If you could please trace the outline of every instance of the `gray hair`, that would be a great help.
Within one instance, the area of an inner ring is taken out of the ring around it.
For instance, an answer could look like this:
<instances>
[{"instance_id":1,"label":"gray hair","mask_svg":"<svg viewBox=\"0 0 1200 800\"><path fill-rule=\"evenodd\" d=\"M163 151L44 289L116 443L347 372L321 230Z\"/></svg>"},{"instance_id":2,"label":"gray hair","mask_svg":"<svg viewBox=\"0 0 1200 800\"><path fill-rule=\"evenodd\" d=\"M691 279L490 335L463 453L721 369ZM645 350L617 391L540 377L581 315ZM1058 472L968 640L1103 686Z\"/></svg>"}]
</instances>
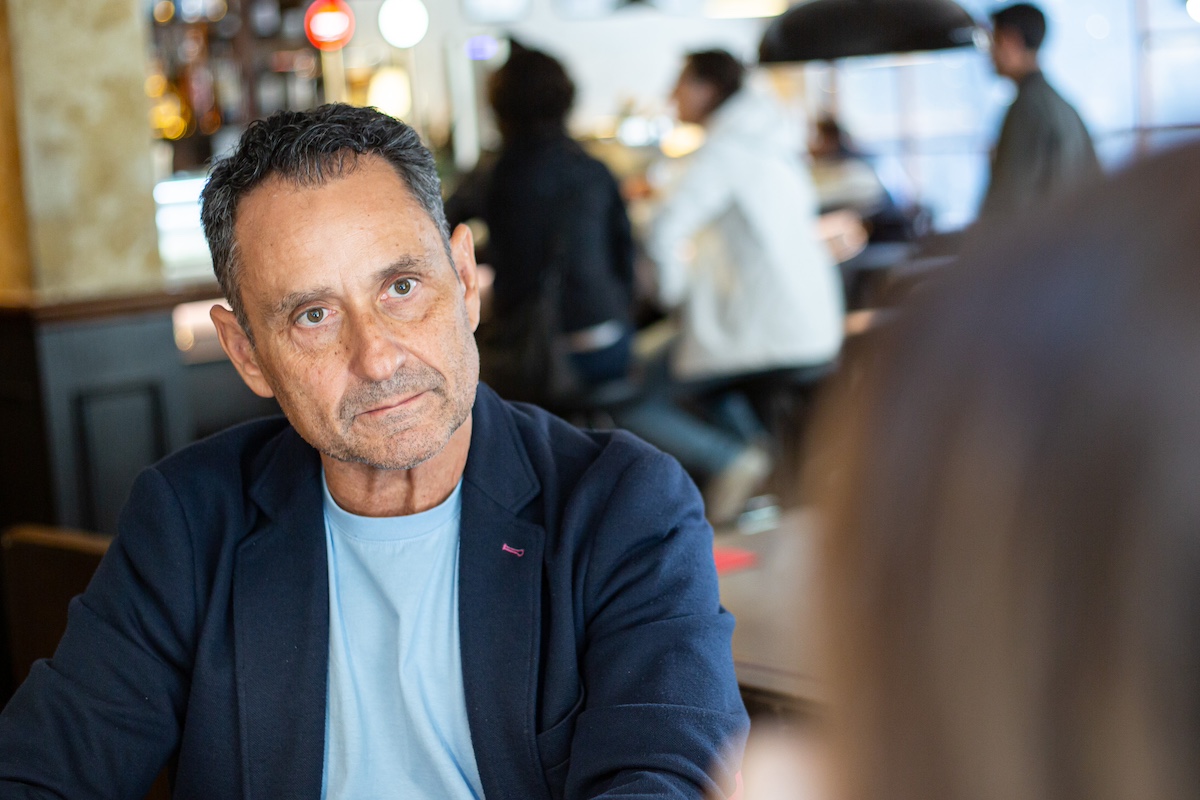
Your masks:
<instances>
[{"instance_id":1,"label":"gray hair","mask_svg":"<svg viewBox=\"0 0 1200 800\"><path fill-rule=\"evenodd\" d=\"M318 186L353 171L360 155L377 155L387 160L437 227L449 254L449 232L434 158L411 127L372 108L361 108L340 104L329 104L307 111L283 111L249 124L232 153L214 166L201 196L201 220L212 256L215 275L242 328L250 336L250 328L240 293L237 245L233 234L239 200L270 177L277 177L301 186Z\"/></svg>"}]
</instances>

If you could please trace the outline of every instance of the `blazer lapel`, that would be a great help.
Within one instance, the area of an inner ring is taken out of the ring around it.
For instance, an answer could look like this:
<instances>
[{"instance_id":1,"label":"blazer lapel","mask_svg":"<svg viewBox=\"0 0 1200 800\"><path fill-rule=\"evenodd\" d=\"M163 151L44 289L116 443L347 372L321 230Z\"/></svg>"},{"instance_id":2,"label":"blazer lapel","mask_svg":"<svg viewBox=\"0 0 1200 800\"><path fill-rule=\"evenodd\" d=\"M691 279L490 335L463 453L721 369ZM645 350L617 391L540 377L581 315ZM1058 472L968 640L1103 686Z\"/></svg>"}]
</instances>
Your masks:
<instances>
[{"instance_id":1,"label":"blazer lapel","mask_svg":"<svg viewBox=\"0 0 1200 800\"><path fill-rule=\"evenodd\" d=\"M276 452L266 455L263 472L249 493L267 515L265 521L241 543L236 554L233 596L237 683L243 754L243 782L249 798L260 800L280 798L316 798L320 797L324 752L328 648L328 587L319 457L290 427L276 441Z\"/></svg>"},{"instance_id":2,"label":"blazer lapel","mask_svg":"<svg viewBox=\"0 0 1200 800\"><path fill-rule=\"evenodd\" d=\"M515 515L541 490L508 411L491 391L481 384L475 407L472 440L463 486L459 569L459 614L462 664L469 722L480 777L486 797L529 797L530 787L544 785L535 736L537 661L540 625L542 555L545 535L543 527L520 519Z\"/></svg>"}]
</instances>

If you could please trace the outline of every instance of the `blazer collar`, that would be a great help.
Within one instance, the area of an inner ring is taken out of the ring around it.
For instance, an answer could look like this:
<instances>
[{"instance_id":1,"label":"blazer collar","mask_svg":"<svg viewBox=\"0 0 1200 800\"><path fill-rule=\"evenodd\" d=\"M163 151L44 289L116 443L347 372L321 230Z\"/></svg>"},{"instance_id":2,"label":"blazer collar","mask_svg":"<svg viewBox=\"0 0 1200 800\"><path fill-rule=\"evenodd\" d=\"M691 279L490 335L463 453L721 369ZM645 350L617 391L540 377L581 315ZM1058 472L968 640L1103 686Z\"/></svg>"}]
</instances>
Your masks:
<instances>
[{"instance_id":1,"label":"blazer collar","mask_svg":"<svg viewBox=\"0 0 1200 800\"><path fill-rule=\"evenodd\" d=\"M537 798L537 788L545 785L536 743L537 678L545 528L517 516L541 490L513 416L513 410L482 384L477 395L471 448L464 476L459 565L459 608L460 644L464 686L472 743L485 796Z\"/></svg>"},{"instance_id":2,"label":"blazer collar","mask_svg":"<svg viewBox=\"0 0 1200 800\"><path fill-rule=\"evenodd\" d=\"M518 512L540 492L541 487L519 434L509 406L487 386L481 383L478 388L473 411L473 426L471 443L464 475L464 484L468 484L498 505L514 513Z\"/></svg>"},{"instance_id":3,"label":"blazer collar","mask_svg":"<svg viewBox=\"0 0 1200 800\"><path fill-rule=\"evenodd\" d=\"M235 662L242 755L243 782L247 797L255 800L282 797L320 797L323 768L325 728L328 639L328 584L319 456L289 425L261 451L255 465L261 471L248 492L265 514L238 546L234 563L233 590Z\"/></svg>"}]
</instances>

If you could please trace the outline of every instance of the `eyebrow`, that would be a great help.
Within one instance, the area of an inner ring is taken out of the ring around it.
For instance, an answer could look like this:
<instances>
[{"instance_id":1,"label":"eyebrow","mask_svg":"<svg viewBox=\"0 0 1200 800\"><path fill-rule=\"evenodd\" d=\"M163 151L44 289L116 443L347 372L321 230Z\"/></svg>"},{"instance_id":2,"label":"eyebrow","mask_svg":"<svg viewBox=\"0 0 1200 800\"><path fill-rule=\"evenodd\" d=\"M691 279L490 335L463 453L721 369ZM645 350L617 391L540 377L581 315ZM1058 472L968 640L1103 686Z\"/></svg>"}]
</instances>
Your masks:
<instances>
[{"instance_id":1,"label":"eyebrow","mask_svg":"<svg viewBox=\"0 0 1200 800\"><path fill-rule=\"evenodd\" d=\"M402 257L396 261L376 271L374 278L375 284L380 284L392 276L399 273L410 272L425 274L433 269L429 259L425 257L408 255Z\"/></svg>"},{"instance_id":2,"label":"eyebrow","mask_svg":"<svg viewBox=\"0 0 1200 800\"><path fill-rule=\"evenodd\" d=\"M276 322L282 318L290 318L294 312L304 306L315 303L335 293L331 286L320 286L310 289L288 293L274 303L268 304L265 310L269 321ZM374 284L379 284L395 274L405 272L426 273L432 268L428 258L414 256L404 256L399 259L377 270L372 277Z\"/></svg>"}]
</instances>

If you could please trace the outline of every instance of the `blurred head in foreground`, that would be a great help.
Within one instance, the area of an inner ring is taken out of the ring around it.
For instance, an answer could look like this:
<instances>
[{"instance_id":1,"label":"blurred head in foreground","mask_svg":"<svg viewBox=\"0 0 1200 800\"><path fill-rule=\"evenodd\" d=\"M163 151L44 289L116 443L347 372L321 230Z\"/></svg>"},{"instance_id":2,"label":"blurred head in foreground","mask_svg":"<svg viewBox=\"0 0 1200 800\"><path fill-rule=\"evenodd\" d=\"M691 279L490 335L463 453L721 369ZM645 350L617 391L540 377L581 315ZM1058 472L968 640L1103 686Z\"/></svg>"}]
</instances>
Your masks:
<instances>
[{"instance_id":1,"label":"blurred head in foreground","mask_svg":"<svg viewBox=\"0 0 1200 800\"><path fill-rule=\"evenodd\" d=\"M827 405L823 442L840 470L824 493L823 594L834 725L846 798L904 800L1111 798L1180 798L1200 796L1200 270L1200 148L1148 161L1033 226L976 243L957 273L909 309L862 383Z\"/></svg>"}]
</instances>

